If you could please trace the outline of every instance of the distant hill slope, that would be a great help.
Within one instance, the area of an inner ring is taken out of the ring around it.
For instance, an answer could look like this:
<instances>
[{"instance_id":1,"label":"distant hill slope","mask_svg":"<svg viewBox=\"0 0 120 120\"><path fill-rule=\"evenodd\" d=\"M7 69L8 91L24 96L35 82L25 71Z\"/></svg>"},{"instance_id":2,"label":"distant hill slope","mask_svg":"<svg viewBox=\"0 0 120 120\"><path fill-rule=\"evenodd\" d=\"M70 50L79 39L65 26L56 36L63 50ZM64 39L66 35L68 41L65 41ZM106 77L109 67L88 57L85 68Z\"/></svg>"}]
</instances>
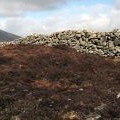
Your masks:
<instances>
[{"instance_id":1,"label":"distant hill slope","mask_svg":"<svg viewBox=\"0 0 120 120\"><path fill-rule=\"evenodd\" d=\"M15 35L11 33L6 32L2 30L0 30L0 42L4 42L14 40L20 38L20 36Z\"/></svg>"}]
</instances>

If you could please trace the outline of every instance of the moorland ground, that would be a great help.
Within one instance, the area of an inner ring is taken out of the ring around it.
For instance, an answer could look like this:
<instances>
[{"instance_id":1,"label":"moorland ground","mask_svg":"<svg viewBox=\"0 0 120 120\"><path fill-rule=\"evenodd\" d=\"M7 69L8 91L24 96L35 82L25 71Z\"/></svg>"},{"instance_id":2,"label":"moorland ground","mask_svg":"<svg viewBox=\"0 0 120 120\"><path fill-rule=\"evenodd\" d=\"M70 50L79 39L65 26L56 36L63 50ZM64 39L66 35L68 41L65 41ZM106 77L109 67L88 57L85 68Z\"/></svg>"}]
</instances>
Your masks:
<instances>
[{"instance_id":1,"label":"moorland ground","mask_svg":"<svg viewBox=\"0 0 120 120\"><path fill-rule=\"evenodd\" d=\"M77 53L76 51L65 46L47 47L39 45L9 45L0 48L0 120L10 120L14 119L21 120L63 120L67 119L84 120L91 118L96 118L103 120L118 120L120 117L120 100L117 96L120 92L120 63L119 59L110 58L106 57L102 57L98 55L86 54Z\"/></svg>"}]
</instances>

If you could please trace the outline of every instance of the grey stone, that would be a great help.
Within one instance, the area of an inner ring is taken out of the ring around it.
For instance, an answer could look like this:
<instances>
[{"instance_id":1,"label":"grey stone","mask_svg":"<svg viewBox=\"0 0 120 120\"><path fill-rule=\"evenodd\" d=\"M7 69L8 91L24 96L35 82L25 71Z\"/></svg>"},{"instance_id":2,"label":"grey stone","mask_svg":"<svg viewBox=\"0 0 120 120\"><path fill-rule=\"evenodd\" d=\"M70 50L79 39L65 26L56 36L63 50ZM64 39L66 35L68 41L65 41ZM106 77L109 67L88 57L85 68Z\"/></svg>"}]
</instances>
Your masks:
<instances>
[{"instance_id":1,"label":"grey stone","mask_svg":"<svg viewBox=\"0 0 120 120\"><path fill-rule=\"evenodd\" d=\"M107 44L106 42L102 42L103 47L108 45Z\"/></svg>"},{"instance_id":2,"label":"grey stone","mask_svg":"<svg viewBox=\"0 0 120 120\"><path fill-rule=\"evenodd\" d=\"M98 114L94 113L90 113L92 114L87 115L85 120L100 120L102 116Z\"/></svg>"},{"instance_id":3,"label":"grey stone","mask_svg":"<svg viewBox=\"0 0 120 120\"><path fill-rule=\"evenodd\" d=\"M76 37L81 38L83 36L80 34L76 34Z\"/></svg>"},{"instance_id":4,"label":"grey stone","mask_svg":"<svg viewBox=\"0 0 120 120\"><path fill-rule=\"evenodd\" d=\"M80 39L79 43L80 41L80 45L84 45L83 46L87 43L81 39Z\"/></svg>"},{"instance_id":5,"label":"grey stone","mask_svg":"<svg viewBox=\"0 0 120 120\"><path fill-rule=\"evenodd\" d=\"M114 42L115 47L116 46L120 46L120 39L115 39Z\"/></svg>"},{"instance_id":6,"label":"grey stone","mask_svg":"<svg viewBox=\"0 0 120 120\"><path fill-rule=\"evenodd\" d=\"M107 105L103 103L101 103L101 105L94 108L96 111L101 111L105 109Z\"/></svg>"},{"instance_id":7,"label":"grey stone","mask_svg":"<svg viewBox=\"0 0 120 120\"><path fill-rule=\"evenodd\" d=\"M108 42L108 47L110 48L114 48L114 43L111 41Z\"/></svg>"},{"instance_id":8,"label":"grey stone","mask_svg":"<svg viewBox=\"0 0 120 120\"><path fill-rule=\"evenodd\" d=\"M120 34L116 32L116 33L113 34L118 38L119 38Z\"/></svg>"},{"instance_id":9,"label":"grey stone","mask_svg":"<svg viewBox=\"0 0 120 120\"><path fill-rule=\"evenodd\" d=\"M120 53L120 47L116 47L115 50Z\"/></svg>"}]
</instances>

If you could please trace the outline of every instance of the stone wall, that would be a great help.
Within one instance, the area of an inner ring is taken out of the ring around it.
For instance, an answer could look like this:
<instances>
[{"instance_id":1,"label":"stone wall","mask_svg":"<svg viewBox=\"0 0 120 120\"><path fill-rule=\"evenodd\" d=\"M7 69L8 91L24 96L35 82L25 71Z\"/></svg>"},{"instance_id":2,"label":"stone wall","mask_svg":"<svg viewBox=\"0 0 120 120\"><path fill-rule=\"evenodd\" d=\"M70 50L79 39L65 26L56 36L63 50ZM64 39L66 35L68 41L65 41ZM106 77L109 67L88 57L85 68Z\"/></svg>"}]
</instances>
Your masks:
<instances>
[{"instance_id":1,"label":"stone wall","mask_svg":"<svg viewBox=\"0 0 120 120\"><path fill-rule=\"evenodd\" d=\"M9 42L6 44L41 44L46 46L61 45L67 45L77 50L77 52L87 53L98 54L104 56L120 56L120 30L116 29L110 32L91 32L86 30L78 31L74 31L70 30L61 32L57 32L50 35L46 35L36 34L31 35L24 38L19 39L11 42ZM5 45L6 43L1 43L1 45Z\"/></svg>"}]
</instances>

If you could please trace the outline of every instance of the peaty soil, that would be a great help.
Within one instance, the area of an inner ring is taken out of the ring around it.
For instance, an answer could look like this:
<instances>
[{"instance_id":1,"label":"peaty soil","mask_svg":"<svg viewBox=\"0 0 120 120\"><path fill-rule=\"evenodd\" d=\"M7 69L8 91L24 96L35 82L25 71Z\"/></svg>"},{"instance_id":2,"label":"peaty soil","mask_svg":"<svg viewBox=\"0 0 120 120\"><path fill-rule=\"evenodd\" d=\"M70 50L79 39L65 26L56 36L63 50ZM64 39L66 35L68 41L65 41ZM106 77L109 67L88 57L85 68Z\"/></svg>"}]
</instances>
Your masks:
<instances>
[{"instance_id":1,"label":"peaty soil","mask_svg":"<svg viewBox=\"0 0 120 120\"><path fill-rule=\"evenodd\" d=\"M84 54L78 53L72 49L68 48L65 46L48 47L37 45L8 45L10 46L1 47L0 50L0 120L119 120L120 118L120 59L111 58L107 58L96 55L88 54Z\"/></svg>"}]
</instances>

